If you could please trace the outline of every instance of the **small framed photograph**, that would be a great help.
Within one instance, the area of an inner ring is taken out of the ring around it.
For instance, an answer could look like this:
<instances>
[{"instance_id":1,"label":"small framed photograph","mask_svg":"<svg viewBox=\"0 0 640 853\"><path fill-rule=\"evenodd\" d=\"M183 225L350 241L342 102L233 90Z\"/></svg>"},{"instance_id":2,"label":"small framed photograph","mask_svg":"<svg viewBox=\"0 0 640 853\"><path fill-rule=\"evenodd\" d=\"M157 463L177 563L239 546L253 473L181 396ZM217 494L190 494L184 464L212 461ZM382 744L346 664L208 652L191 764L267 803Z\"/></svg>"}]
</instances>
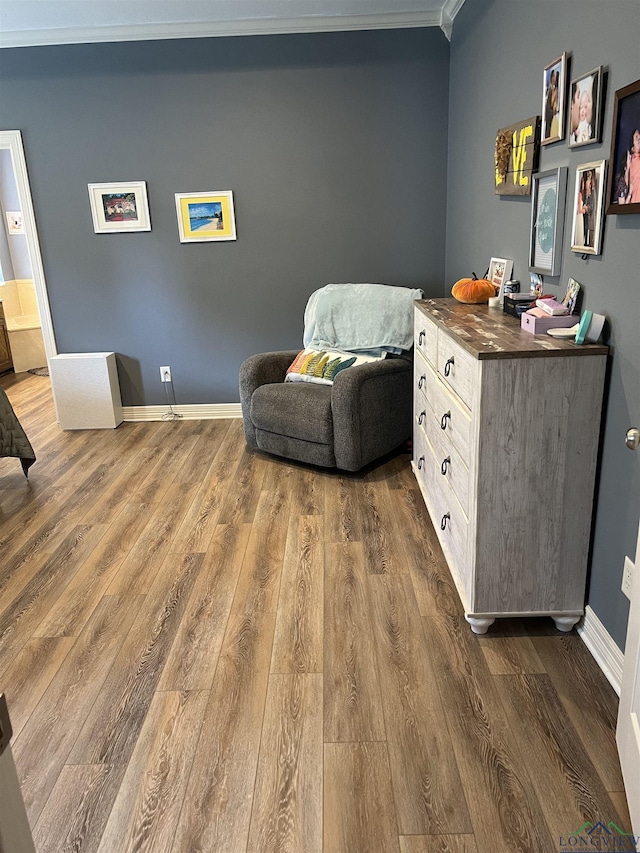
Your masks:
<instances>
[{"instance_id":1,"label":"small framed photograph","mask_svg":"<svg viewBox=\"0 0 640 853\"><path fill-rule=\"evenodd\" d=\"M544 292L543 285L543 276L539 274L535 273L530 273L530 291L531 295L537 299L542 297Z\"/></svg>"},{"instance_id":2,"label":"small framed photograph","mask_svg":"<svg viewBox=\"0 0 640 853\"><path fill-rule=\"evenodd\" d=\"M581 289L581 285L574 278L569 278L566 293L561 303L569 309L568 314L574 314L579 313L578 306L578 301Z\"/></svg>"},{"instance_id":3,"label":"small framed photograph","mask_svg":"<svg viewBox=\"0 0 640 853\"><path fill-rule=\"evenodd\" d=\"M531 227L529 261L529 271L555 276L559 275L561 263L567 176L567 167L560 167L548 171L536 173L533 177Z\"/></svg>"},{"instance_id":4,"label":"small framed photograph","mask_svg":"<svg viewBox=\"0 0 640 853\"><path fill-rule=\"evenodd\" d=\"M562 140L565 136L565 108L567 64L567 53L563 54L545 67L543 75L543 98L541 144L545 145Z\"/></svg>"},{"instance_id":5,"label":"small framed photograph","mask_svg":"<svg viewBox=\"0 0 640 853\"><path fill-rule=\"evenodd\" d=\"M145 182L119 182L115 183L93 183L88 185L89 196L95 233L130 232L147 231L151 230L147 192Z\"/></svg>"},{"instance_id":6,"label":"small framed photograph","mask_svg":"<svg viewBox=\"0 0 640 853\"><path fill-rule=\"evenodd\" d=\"M615 92L615 96L610 163L606 194L607 203L606 214L625 214L640 213L640 79L631 84Z\"/></svg>"},{"instance_id":7,"label":"small framed photograph","mask_svg":"<svg viewBox=\"0 0 640 853\"><path fill-rule=\"evenodd\" d=\"M513 267L513 261L508 259L491 258L489 269L487 275L487 279L493 283L496 288L496 296L503 298L504 294L504 285L506 281L510 280Z\"/></svg>"},{"instance_id":8,"label":"small framed photograph","mask_svg":"<svg viewBox=\"0 0 640 853\"><path fill-rule=\"evenodd\" d=\"M571 241L571 250L583 254L600 255L603 221L603 209L606 163L604 160L578 165L576 172Z\"/></svg>"},{"instance_id":9,"label":"small framed photograph","mask_svg":"<svg viewBox=\"0 0 640 853\"><path fill-rule=\"evenodd\" d=\"M576 147L599 142L601 138L602 84L603 80L602 65L595 69L571 82L569 118L569 147Z\"/></svg>"},{"instance_id":10,"label":"small framed photograph","mask_svg":"<svg viewBox=\"0 0 640 853\"><path fill-rule=\"evenodd\" d=\"M21 211L6 211L7 229L9 235L20 235L25 234L23 215Z\"/></svg>"},{"instance_id":11,"label":"small framed photograph","mask_svg":"<svg viewBox=\"0 0 640 853\"><path fill-rule=\"evenodd\" d=\"M236 230L233 197L232 191L216 191L210 192L176 194L175 198L180 242L185 243L232 240L236 240Z\"/></svg>"}]
</instances>

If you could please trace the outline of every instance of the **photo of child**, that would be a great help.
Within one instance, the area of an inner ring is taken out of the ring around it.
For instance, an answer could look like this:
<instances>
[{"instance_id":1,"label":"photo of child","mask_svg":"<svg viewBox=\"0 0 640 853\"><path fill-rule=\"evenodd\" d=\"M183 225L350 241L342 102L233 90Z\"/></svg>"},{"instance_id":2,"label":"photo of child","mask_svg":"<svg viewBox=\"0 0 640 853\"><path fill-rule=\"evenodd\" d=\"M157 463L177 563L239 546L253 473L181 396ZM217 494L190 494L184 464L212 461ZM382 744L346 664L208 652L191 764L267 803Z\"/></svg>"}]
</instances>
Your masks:
<instances>
[{"instance_id":1,"label":"photo of child","mask_svg":"<svg viewBox=\"0 0 640 853\"><path fill-rule=\"evenodd\" d=\"M598 141L600 121L601 68L598 68L583 77L573 81L571 85L571 105L570 112L569 141L570 147L588 144Z\"/></svg>"},{"instance_id":2,"label":"photo of child","mask_svg":"<svg viewBox=\"0 0 640 853\"><path fill-rule=\"evenodd\" d=\"M564 54L544 68L543 86L542 127L541 141L543 145L558 141L564 137L564 105L566 54Z\"/></svg>"},{"instance_id":3,"label":"photo of child","mask_svg":"<svg viewBox=\"0 0 640 853\"><path fill-rule=\"evenodd\" d=\"M640 213L640 79L634 83L616 92L611 153L611 168L607 190L607 213Z\"/></svg>"}]
</instances>

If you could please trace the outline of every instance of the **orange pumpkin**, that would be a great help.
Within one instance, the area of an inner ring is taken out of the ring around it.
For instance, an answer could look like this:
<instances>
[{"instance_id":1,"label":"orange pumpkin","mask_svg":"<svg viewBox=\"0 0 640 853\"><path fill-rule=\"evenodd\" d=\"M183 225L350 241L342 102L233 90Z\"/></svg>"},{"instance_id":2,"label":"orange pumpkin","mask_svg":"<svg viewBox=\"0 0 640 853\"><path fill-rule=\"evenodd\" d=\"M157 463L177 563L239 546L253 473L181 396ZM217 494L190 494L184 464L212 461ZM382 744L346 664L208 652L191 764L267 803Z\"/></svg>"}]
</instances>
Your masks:
<instances>
[{"instance_id":1,"label":"orange pumpkin","mask_svg":"<svg viewBox=\"0 0 640 853\"><path fill-rule=\"evenodd\" d=\"M496 296L496 289L493 283L485 279L478 279L475 273L472 273L473 278L464 278L459 280L452 288L452 294L455 299L463 303L472 304L487 303L490 298Z\"/></svg>"}]
</instances>

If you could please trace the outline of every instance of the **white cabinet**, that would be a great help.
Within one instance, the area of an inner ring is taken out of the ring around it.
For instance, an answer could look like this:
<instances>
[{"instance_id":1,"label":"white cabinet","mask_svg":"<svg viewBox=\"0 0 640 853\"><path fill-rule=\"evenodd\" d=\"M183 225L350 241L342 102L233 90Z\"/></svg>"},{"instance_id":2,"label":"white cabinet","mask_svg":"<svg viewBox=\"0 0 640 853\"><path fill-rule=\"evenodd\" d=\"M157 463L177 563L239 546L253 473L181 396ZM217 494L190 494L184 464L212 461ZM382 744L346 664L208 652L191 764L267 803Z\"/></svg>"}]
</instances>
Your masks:
<instances>
[{"instance_id":1,"label":"white cabinet","mask_svg":"<svg viewBox=\"0 0 640 853\"><path fill-rule=\"evenodd\" d=\"M49 366L53 396L59 426L65 430L88 429L114 429L123 421L123 415L116 363L116 357L114 352L87 353L59 354L49 359Z\"/></svg>"},{"instance_id":2,"label":"white cabinet","mask_svg":"<svg viewBox=\"0 0 640 853\"><path fill-rule=\"evenodd\" d=\"M545 335L534 336L521 330L518 320L486 306L463 305L449 298L417 301L415 311L415 335L413 469L473 631L483 634L497 616L551 615L560 630L570 630L584 612L584 597L607 348L599 345L580 346Z\"/></svg>"}]
</instances>

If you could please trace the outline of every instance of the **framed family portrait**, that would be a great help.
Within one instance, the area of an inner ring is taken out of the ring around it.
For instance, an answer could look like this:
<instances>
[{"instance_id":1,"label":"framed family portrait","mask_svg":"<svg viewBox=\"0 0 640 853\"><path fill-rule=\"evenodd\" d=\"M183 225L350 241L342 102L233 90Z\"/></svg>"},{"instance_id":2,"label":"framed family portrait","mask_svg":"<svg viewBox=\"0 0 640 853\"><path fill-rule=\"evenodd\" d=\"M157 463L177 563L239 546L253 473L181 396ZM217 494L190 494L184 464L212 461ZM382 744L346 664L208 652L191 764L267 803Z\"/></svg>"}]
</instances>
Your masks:
<instances>
[{"instance_id":1,"label":"framed family portrait","mask_svg":"<svg viewBox=\"0 0 640 853\"><path fill-rule=\"evenodd\" d=\"M599 255L601 251L601 246L603 223L603 208L606 164L604 160L578 165L576 172L571 239L571 249L575 252L584 254Z\"/></svg>"},{"instance_id":2,"label":"framed family portrait","mask_svg":"<svg viewBox=\"0 0 640 853\"><path fill-rule=\"evenodd\" d=\"M569 147L576 147L599 142L601 138L601 119L603 96L603 73L601 66L571 81L569 117Z\"/></svg>"},{"instance_id":3,"label":"framed family portrait","mask_svg":"<svg viewBox=\"0 0 640 853\"><path fill-rule=\"evenodd\" d=\"M236 240L236 230L233 197L232 191L213 191L209 192L176 194L175 199L180 240L182 243Z\"/></svg>"},{"instance_id":4,"label":"framed family portrait","mask_svg":"<svg viewBox=\"0 0 640 853\"><path fill-rule=\"evenodd\" d=\"M560 167L548 171L536 173L533 177L531 227L529 261L529 271L555 276L559 274L561 263L567 176L567 167Z\"/></svg>"},{"instance_id":5,"label":"framed family portrait","mask_svg":"<svg viewBox=\"0 0 640 853\"><path fill-rule=\"evenodd\" d=\"M640 79L631 84L615 92L610 164L606 194L606 214L615 214L640 213Z\"/></svg>"},{"instance_id":6,"label":"framed family portrait","mask_svg":"<svg viewBox=\"0 0 640 853\"><path fill-rule=\"evenodd\" d=\"M486 278L493 283L496 288L496 295L502 298L504 295L504 286L505 282L510 280L513 267L513 261L508 259L491 258L489 269Z\"/></svg>"},{"instance_id":7,"label":"framed family portrait","mask_svg":"<svg viewBox=\"0 0 640 853\"><path fill-rule=\"evenodd\" d=\"M88 185L89 196L94 228L95 233L130 232L149 231L151 228L146 186L146 182L121 182L119 183L93 183Z\"/></svg>"},{"instance_id":8,"label":"framed family portrait","mask_svg":"<svg viewBox=\"0 0 640 853\"><path fill-rule=\"evenodd\" d=\"M565 136L565 100L567 68L567 53L563 54L545 67L543 75L543 94L541 144L545 145L562 140Z\"/></svg>"}]
</instances>

